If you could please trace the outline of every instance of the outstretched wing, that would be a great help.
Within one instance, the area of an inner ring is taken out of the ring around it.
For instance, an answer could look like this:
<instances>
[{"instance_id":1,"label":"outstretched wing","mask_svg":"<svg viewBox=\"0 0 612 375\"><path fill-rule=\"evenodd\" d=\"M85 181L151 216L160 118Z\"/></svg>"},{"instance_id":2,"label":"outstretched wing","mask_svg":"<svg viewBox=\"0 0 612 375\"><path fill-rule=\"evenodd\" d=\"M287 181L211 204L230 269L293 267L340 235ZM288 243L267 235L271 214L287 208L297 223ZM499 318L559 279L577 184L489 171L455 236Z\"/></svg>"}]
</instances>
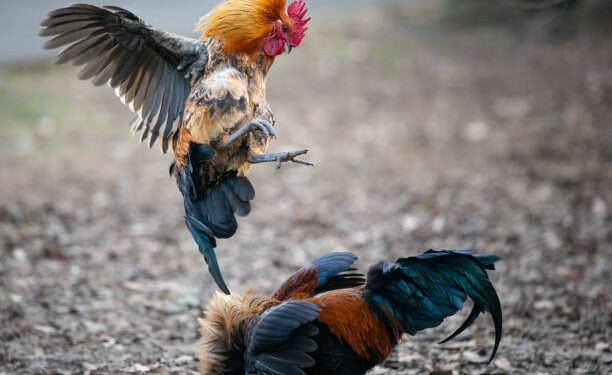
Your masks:
<instances>
[{"instance_id":1,"label":"outstretched wing","mask_svg":"<svg viewBox=\"0 0 612 375\"><path fill-rule=\"evenodd\" d=\"M279 300L296 299L304 299L325 291L343 288L348 288L358 286L363 284L365 280L362 274L353 271L351 266L357 258L355 254L348 252L334 252L322 256L310 262L295 273L282 285L272 297Z\"/></svg>"},{"instance_id":2,"label":"outstretched wing","mask_svg":"<svg viewBox=\"0 0 612 375\"><path fill-rule=\"evenodd\" d=\"M132 128L134 132L142 131L141 141L147 140L149 147L161 136L161 147L164 153L175 144L182 118L184 102L190 90L190 74L204 68L208 59L206 43L168 33L149 26L131 12L115 6L98 7L86 4L74 4L52 11L41 23L40 36L54 36L43 46L48 49L65 47L54 61L59 64L68 62L74 65L84 65L78 75L79 79L91 79L95 85L109 84L124 103L128 105L137 115Z\"/></svg>"},{"instance_id":3,"label":"outstretched wing","mask_svg":"<svg viewBox=\"0 0 612 375\"><path fill-rule=\"evenodd\" d=\"M490 359L495 355L501 338L502 328L502 314L499 298L487 275L486 269L494 269L493 263L500 258L493 256L474 256L468 251L439 251L429 250L418 257L401 258L395 263L381 263L371 268L368 273L364 295L370 306L377 306L399 321L407 333L414 334L420 330L437 326L447 317L453 315L462 308L464 302L468 296L474 301L474 308L463 325L445 341L451 339L472 324L480 313L486 311L491 313L495 328L495 343Z\"/></svg>"},{"instance_id":4,"label":"outstretched wing","mask_svg":"<svg viewBox=\"0 0 612 375\"><path fill-rule=\"evenodd\" d=\"M315 304L304 301L288 301L267 310L261 315L248 333L246 350L244 354L245 358L245 374L285 375L304 375L303 369L314 365L315 361L309 354L317 349L317 344L311 337L318 333L318 329L313 323L320 314L320 308Z\"/></svg>"}]
</instances>

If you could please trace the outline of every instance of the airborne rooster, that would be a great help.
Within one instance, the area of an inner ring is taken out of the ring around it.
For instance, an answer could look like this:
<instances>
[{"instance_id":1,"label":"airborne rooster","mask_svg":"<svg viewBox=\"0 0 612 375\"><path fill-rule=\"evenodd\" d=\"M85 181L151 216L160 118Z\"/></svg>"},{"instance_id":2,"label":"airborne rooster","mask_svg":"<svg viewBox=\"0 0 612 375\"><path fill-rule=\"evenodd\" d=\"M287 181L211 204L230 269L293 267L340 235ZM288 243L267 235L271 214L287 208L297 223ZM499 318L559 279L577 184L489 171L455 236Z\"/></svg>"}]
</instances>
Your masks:
<instances>
[{"instance_id":1,"label":"airborne rooster","mask_svg":"<svg viewBox=\"0 0 612 375\"><path fill-rule=\"evenodd\" d=\"M306 32L305 3L299 0L286 7L286 0L226 0L201 19L198 28L203 34L200 40L185 38L151 27L127 10L115 6L98 7L86 4L75 4L52 11L42 23L41 36L55 36L44 45L48 49L68 46L56 57L56 63L70 63L84 66L77 76L81 79L91 79L95 85L108 83L119 97L136 115L132 130L142 132L141 141L146 140L150 146L158 141L164 153L169 149L174 151L175 161L170 169L183 195L186 223L207 263L214 280L225 293L230 293L222 277L215 255L216 239L231 237L237 229L236 215L248 215L254 194L253 187L245 175L253 163L291 161L303 164L311 164L296 157L308 151L302 150L273 154L265 154L270 139L276 135L273 116L265 97L266 78L275 57L298 46Z\"/></svg>"},{"instance_id":2,"label":"airborne rooster","mask_svg":"<svg viewBox=\"0 0 612 375\"><path fill-rule=\"evenodd\" d=\"M471 325L481 312L488 311L492 316L495 328L495 342L489 361L494 357L501 339L502 327L502 312L497 294L487 275L486 269L493 269L498 257L473 255L468 251L437 251L429 250L419 256L399 259L394 263L382 262L370 268L366 280L350 268L357 257L351 253L330 253L311 262L292 275L272 297L247 293L242 296L216 293L199 323L202 336L197 346L201 373L218 375L243 374L270 374L274 375L323 374L362 374L385 359L401 339L403 332L412 335L424 329L438 326L444 319L460 310L467 296L474 301L473 309L464 323L443 342L453 338Z\"/></svg>"}]
</instances>

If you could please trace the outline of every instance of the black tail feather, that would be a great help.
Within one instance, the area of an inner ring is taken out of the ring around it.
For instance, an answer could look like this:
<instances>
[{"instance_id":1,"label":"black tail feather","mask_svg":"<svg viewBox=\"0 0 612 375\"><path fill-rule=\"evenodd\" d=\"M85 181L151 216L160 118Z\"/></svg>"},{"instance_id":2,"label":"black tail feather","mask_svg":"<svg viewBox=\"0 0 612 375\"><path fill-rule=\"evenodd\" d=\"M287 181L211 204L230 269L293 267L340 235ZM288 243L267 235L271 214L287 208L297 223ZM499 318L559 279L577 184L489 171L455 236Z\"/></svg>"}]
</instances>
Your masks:
<instances>
[{"instance_id":1,"label":"black tail feather","mask_svg":"<svg viewBox=\"0 0 612 375\"><path fill-rule=\"evenodd\" d=\"M244 216L248 214L251 210L250 201L254 196L254 190L248 178L242 176L230 175L224 179L207 194L198 196L191 205L192 210L200 211L194 214L206 225L211 229L217 238L228 238L232 236L237 229L237 223L235 215Z\"/></svg>"},{"instance_id":2,"label":"black tail feather","mask_svg":"<svg viewBox=\"0 0 612 375\"><path fill-rule=\"evenodd\" d=\"M226 174L214 185L204 181L199 174L199 163L210 160L215 152L208 146L195 144L191 144L186 160L187 166L179 170L177 176L179 187L184 197L185 213L193 217L210 229L216 238L227 238L232 236L238 227L235 215L244 216L251 211L250 201L255 197L254 188L246 176L237 176L235 172ZM177 172L176 166L172 165L169 172Z\"/></svg>"},{"instance_id":3,"label":"black tail feather","mask_svg":"<svg viewBox=\"0 0 612 375\"><path fill-rule=\"evenodd\" d=\"M455 330L452 334L447 337L439 342L439 344L443 344L451 340L457 336L461 333L466 329L471 326L478 316L482 311L477 307L479 306L474 305L469 315L459 328Z\"/></svg>"},{"instance_id":4,"label":"black tail feather","mask_svg":"<svg viewBox=\"0 0 612 375\"><path fill-rule=\"evenodd\" d=\"M250 202L254 197L254 190L249 180L243 176L238 176L234 173L226 175L214 186L200 186L204 184L199 175L198 164L210 160L214 155L214 151L209 146L192 144L186 158L187 164L184 168L178 168L174 163L170 168L170 172L176 175L179 187L184 199L185 218L187 226L196 242L208 265L210 272L217 284L226 293L230 294L220 271L214 250L216 246L215 238L227 238L232 236L238 227L235 215L244 216L250 212Z\"/></svg>"}]
</instances>

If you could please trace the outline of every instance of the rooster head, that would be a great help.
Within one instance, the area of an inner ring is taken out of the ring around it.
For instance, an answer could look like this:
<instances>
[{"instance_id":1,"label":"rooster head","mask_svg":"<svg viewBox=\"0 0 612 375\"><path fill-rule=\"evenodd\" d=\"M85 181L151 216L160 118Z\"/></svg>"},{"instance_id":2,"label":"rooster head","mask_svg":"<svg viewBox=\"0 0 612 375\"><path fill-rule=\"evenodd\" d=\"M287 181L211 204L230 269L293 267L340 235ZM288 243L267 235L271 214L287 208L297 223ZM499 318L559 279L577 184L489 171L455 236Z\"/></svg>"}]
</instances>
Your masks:
<instances>
[{"instance_id":1,"label":"rooster head","mask_svg":"<svg viewBox=\"0 0 612 375\"><path fill-rule=\"evenodd\" d=\"M304 36L307 29L306 24L310 21L311 17L305 18L307 10L304 0L296 0L287 7L287 17L282 17L274 23L273 29L265 40L264 47L264 52L269 56L274 57L281 54L285 51L289 52L300 44Z\"/></svg>"},{"instance_id":2,"label":"rooster head","mask_svg":"<svg viewBox=\"0 0 612 375\"><path fill-rule=\"evenodd\" d=\"M222 40L225 51L253 55L263 52L270 57L275 57L298 46L301 42L307 29L306 24L310 21L310 17L306 18L307 9L304 0L295 0L286 8L287 0L226 0L201 19L198 29L204 32L203 37L209 37Z\"/></svg>"}]
</instances>

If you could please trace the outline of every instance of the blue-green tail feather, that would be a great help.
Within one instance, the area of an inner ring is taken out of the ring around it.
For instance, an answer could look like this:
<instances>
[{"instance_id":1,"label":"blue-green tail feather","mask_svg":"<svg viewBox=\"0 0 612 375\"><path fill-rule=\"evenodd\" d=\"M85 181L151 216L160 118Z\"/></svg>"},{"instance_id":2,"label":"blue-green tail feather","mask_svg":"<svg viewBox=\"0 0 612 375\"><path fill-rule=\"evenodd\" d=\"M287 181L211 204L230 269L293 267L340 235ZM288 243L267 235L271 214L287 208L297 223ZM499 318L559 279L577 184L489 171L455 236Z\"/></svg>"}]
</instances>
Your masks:
<instances>
[{"instance_id":1,"label":"blue-green tail feather","mask_svg":"<svg viewBox=\"0 0 612 375\"><path fill-rule=\"evenodd\" d=\"M472 255L470 251L462 250L453 251L449 250L437 251L429 250L419 256L399 259L396 263L381 263L369 269L364 296L369 303L383 313L389 314L401 324L406 332L413 335L421 330L438 326L447 317L453 315L461 309L466 298L470 297L474 302L474 307L465 322L451 335L444 342L453 338L470 326L481 312L490 312L493 318L495 329L495 343L489 361L493 358L499 346L502 332L502 314L499 298L487 275L486 269L494 269L494 263L500 258L489 255Z\"/></svg>"},{"instance_id":2,"label":"blue-green tail feather","mask_svg":"<svg viewBox=\"0 0 612 375\"><path fill-rule=\"evenodd\" d=\"M216 244L215 235L211 228L202 222L202 214L198 207L198 193L193 178L195 173L194 162L203 161L211 158L214 153L210 148L193 144L190 147L190 151L187 156L187 166L177 170L176 167L171 167L171 172L177 172L177 180L179 188L183 196L185 215L185 221L188 228L198 246L198 250L203 256L208 266L209 271L219 288L226 294L230 293L222 276L216 257L215 250Z\"/></svg>"},{"instance_id":3,"label":"blue-green tail feather","mask_svg":"<svg viewBox=\"0 0 612 375\"><path fill-rule=\"evenodd\" d=\"M250 212L250 202L254 197L254 190L248 179L243 176L237 176L235 172L224 175L213 185L201 176L200 165L212 159L215 153L213 149L207 145L191 143L186 158L186 165L180 169L173 165L169 171L176 176L179 188L183 196L186 224L198 246L208 266L209 271L217 284L222 291L229 295L229 290L226 285L219 268L215 252L216 238L227 238L233 235L237 228L236 215L244 216Z\"/></svg>"},{"instance_id":4,"label":"blue-green tail feather","mask_svg":"<svg viewBox=\"0 0 612 375\"><path fill-rule=\"evenodd\" d=\"M186 224L197 244L200 252L204 257L211 275L220 289L226 294L231 294L222 276L217 260L215 251L216 241L214 237L210 234L210 230L201 222L190 215L186 215L185 220Z\"/></svg>"}]
</instances>

